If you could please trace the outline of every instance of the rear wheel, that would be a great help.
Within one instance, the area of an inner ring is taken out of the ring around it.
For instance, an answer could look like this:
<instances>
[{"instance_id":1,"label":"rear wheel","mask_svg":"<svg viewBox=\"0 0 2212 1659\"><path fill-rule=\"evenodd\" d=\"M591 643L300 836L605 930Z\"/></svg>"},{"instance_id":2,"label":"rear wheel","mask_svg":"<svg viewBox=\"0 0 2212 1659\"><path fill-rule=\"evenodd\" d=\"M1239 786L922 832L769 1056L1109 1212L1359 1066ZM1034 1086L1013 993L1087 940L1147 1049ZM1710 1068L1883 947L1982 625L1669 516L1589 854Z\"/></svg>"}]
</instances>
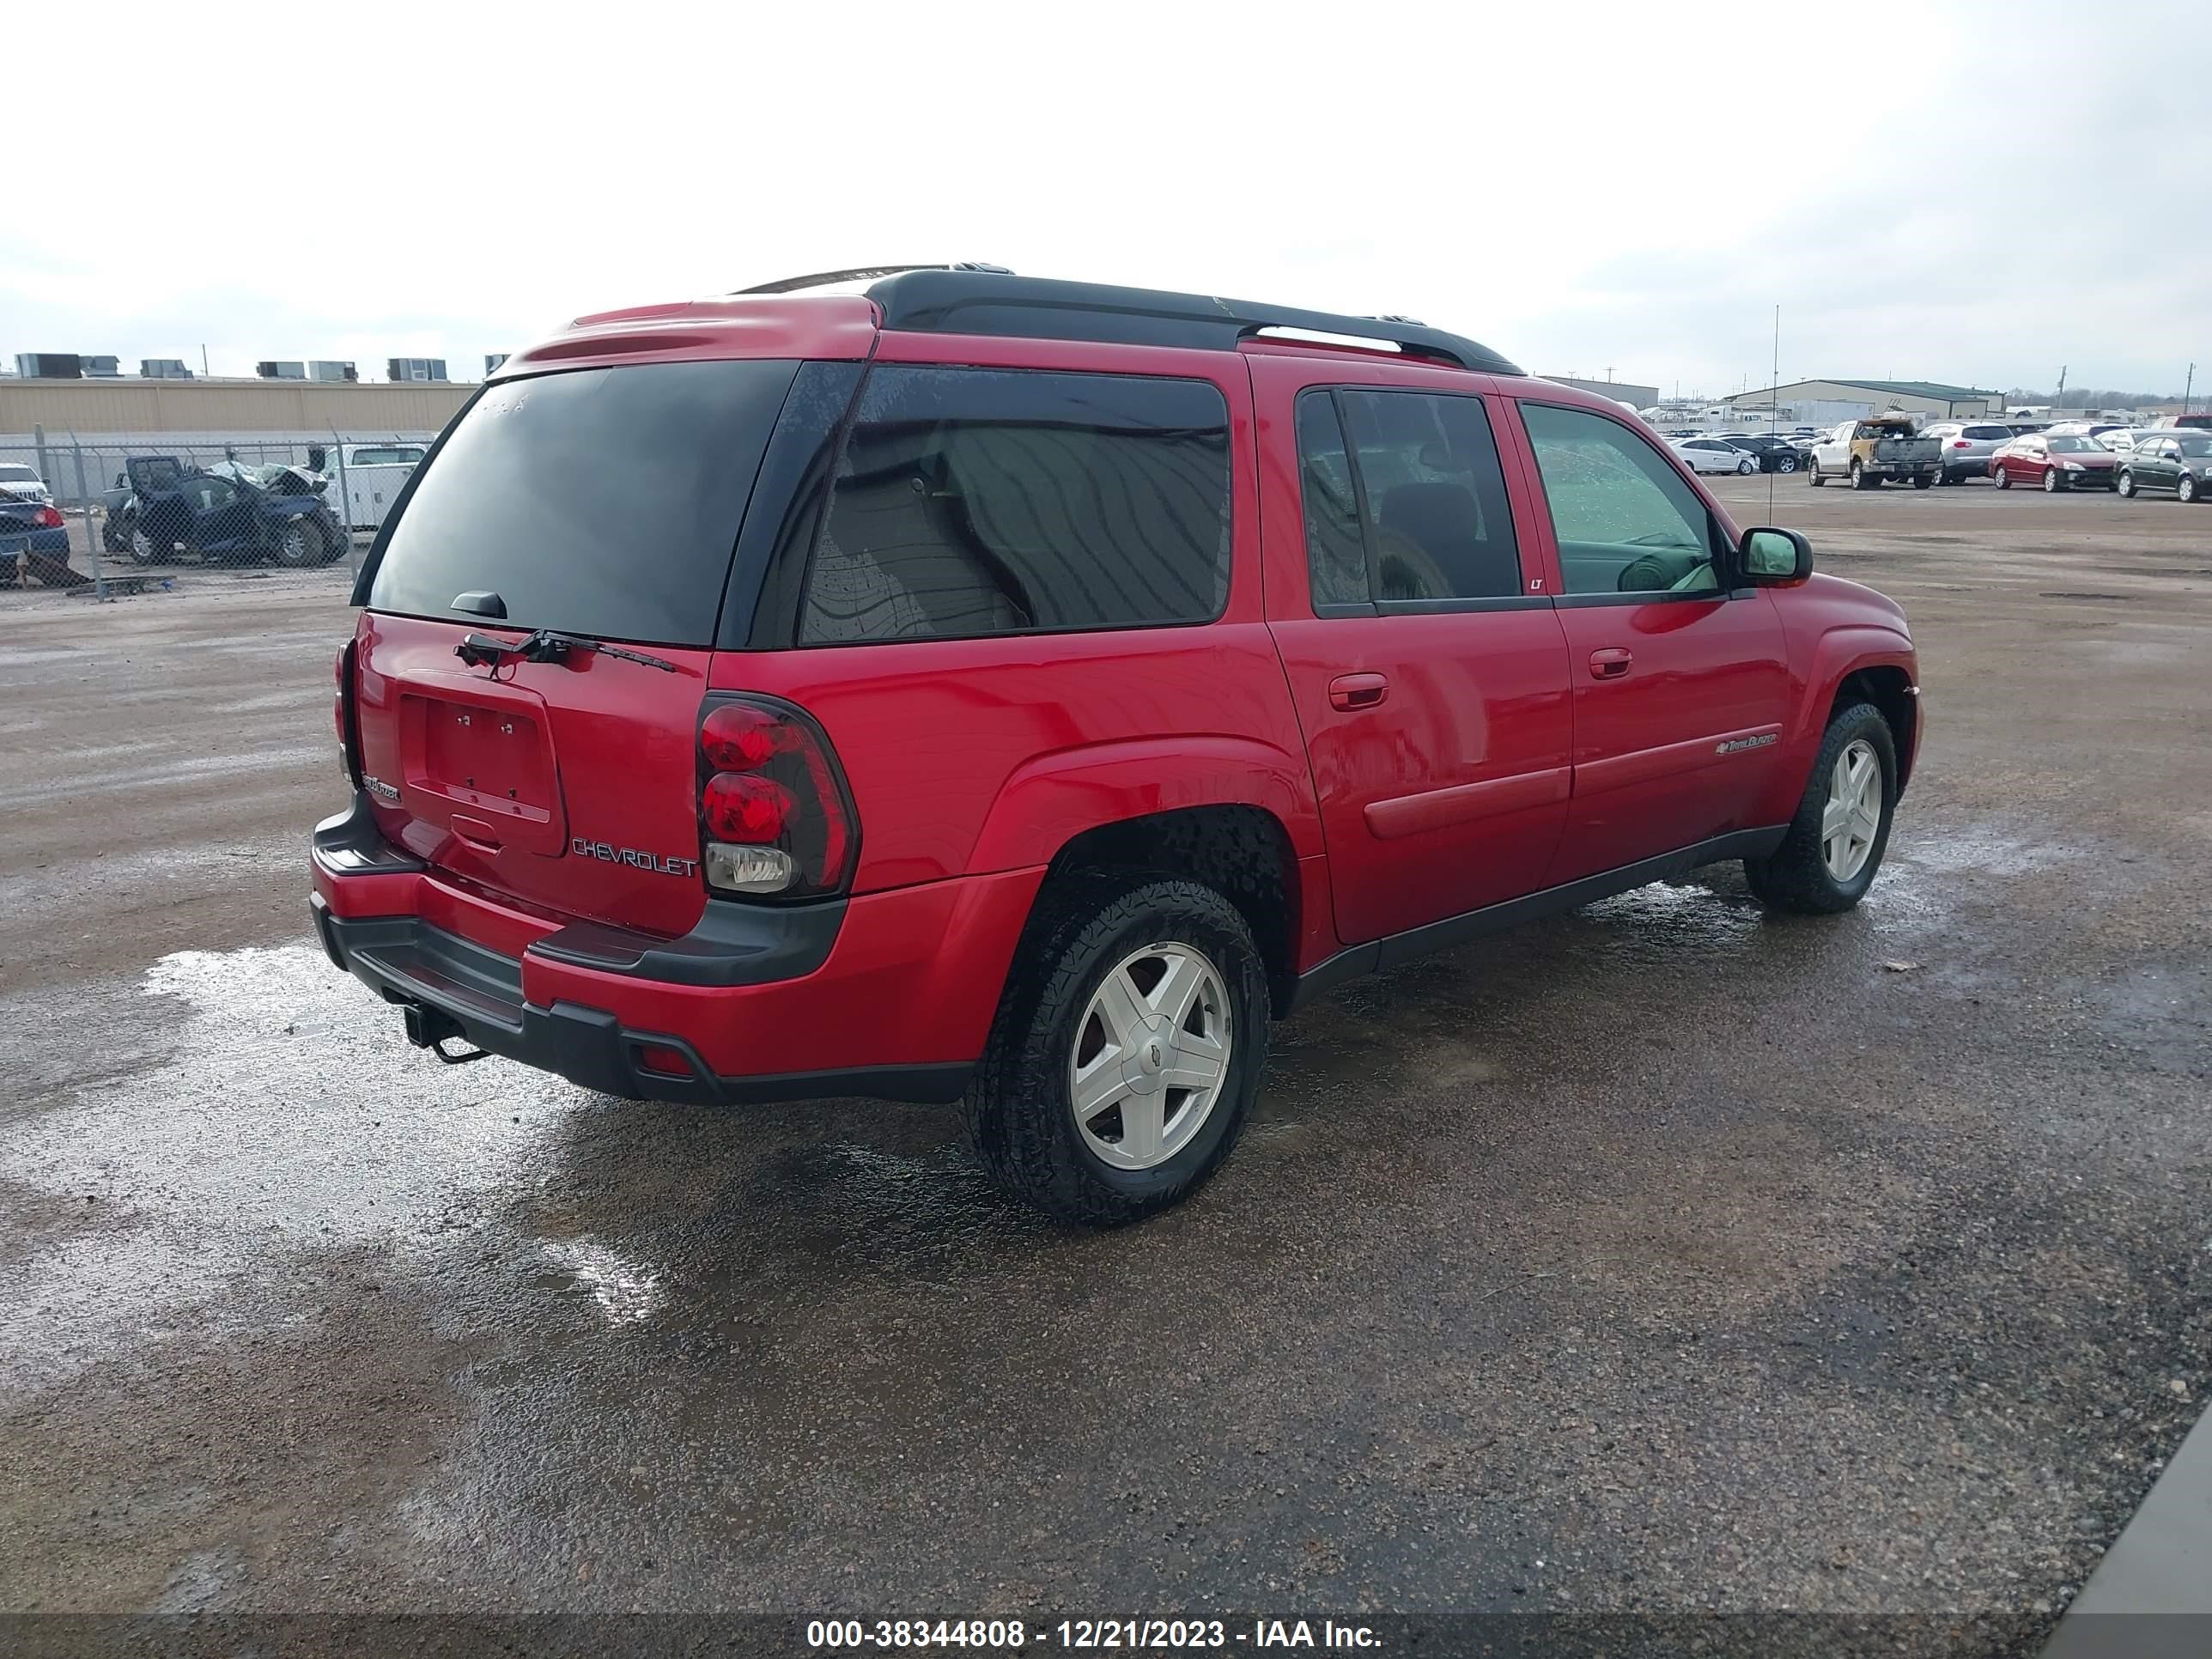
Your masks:
<instances>
[{"instance_id":1,"label":"rear wheel","mask_svg":"<svg viewBox=\"0 0 2212 1659\"><path fill-rule=\"evenodd\" d=\"M964 1105L969 1137L983 1168L1000 1188L1063 1220L1103 1227L1139 1220L1189 1196L1220 1166L1243 1129L1264 1062L1269 1000L1261 962L1243 916L1217 890L1189 881L1097 874L1069 878L1045 890L1008 978L989 1041Z\"/></svg>"},{"instance_id":2,"label":"rear wheel","mask_svg":"<svg viewBox=\"0 0 2212 1659\"><path fill-rule=\"evenodd\" d=\"M1777 457L1774 470L1782 474L1792 474L1798 470L1799 465L1796 456L1786 453Z\"/></svg>"},{"instance_id":3,"label":"rear wheel","mask_svg":"<svg viewBox=\"0 0 2212 1659\"><path fill-rule=\"evenodd\" d=\"M1915 474L1912 479L1912 487L1917 489L1924 489L1929 488L1936 481L1935 476L1926 473Z\"/></svg>"},{"instance_id":4,"label":"rear wheel","mask_svg":"<svg viewBox=\"0 0 2212 1659\"><path fill-rule=\"evenodd\" d=\"M325 538L320 526L309 519L301 518L289 521L277 544L276 556L278 562L289 568L306 568L325 562Z\"/></svg>"},{"instance_id":5,"label":"rear wheel","mask_svg":"<svg viewBox=\"0 0 2212 1659\"><path fill-rule=\"evenodd\" d=\"M168 556L168 547L156 544L142 525L133 524L130 532L129 551L132 562L141 566L150 566L165 561Z\"/></svg>"},{"instance_id":6,"label":"rear wheel","mask_svg":"<svg viewBox=\"0 0 2212 1659\"><path fill-rule=\"evenodd\" d=\"M1849 474L1853 488L1862 489L1878 487L1881 482L1881 478L1867 473L1862 462L1855 459L1850 464Z\"/></svg>"},{"instance_id":7,"label":"rear wheel","mask_svg":"<svg viewBox=\"0 0 2212 1659\"><path fill-rule=\"evenodd\" d=\"M1777 852L1764 860L1745 860L1746 879L1756 896L1770 908L1798 914L1835 914L1854 907L1870 886L1884 856L1896 800L1896 759L1892 733L1879 708L1862 702L1832 715L1796 816Z\"/></svg>"}]
</instances>

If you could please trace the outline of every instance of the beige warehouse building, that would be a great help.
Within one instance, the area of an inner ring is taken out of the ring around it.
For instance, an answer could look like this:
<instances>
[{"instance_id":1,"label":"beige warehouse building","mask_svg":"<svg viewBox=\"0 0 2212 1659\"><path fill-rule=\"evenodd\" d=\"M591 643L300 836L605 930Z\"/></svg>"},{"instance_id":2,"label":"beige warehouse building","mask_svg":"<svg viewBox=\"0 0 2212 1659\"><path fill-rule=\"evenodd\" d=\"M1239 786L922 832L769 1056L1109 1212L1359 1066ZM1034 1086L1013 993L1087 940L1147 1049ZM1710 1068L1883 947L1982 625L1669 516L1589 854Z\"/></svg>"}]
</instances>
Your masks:
<instances>
[{"instance_id":1,"label":"beige warehouse building","mask_svg":"<svg viewBox=\"0 0 2212 1659\"><path fill-rule=\"evenodd\" d=\"M22 443L41 429L50 442L75 438L104 444L166 434L206 434L244 438L434 434L441 430L477 388L472 385L442 382L362 383L226 380L0 380L0 446Z\"/></svg>"},{"instance_id":2,"label":"beige warehouse building","mask_svg":"<svg viewBox=\"0 0 2212 1659\"><path fill-rule=\"evenodd\" d=\"M1860 404L1876 411L1898 410L1934 417L1981 416L2002 410L2003 395L1999 392L1932 382L1872 380L1853 381L1811 380L1740 393L1725 400L1731 407L1763 408L1776 404Z\"/></svg>"}]
</instances>

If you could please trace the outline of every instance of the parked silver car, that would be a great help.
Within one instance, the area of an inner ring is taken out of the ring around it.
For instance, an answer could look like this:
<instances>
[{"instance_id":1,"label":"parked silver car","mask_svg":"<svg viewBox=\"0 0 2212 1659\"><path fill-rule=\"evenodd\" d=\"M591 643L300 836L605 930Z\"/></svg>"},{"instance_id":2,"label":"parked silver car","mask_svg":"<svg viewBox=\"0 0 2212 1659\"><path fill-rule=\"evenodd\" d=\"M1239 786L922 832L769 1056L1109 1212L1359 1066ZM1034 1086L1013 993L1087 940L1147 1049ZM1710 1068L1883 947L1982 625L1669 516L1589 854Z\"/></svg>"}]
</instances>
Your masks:
<instances>
[{"instance_id":1,"label":"parked silver car","mask_svg":"<svg viewBox=\"0 0 2212 1659\"><path fill-rule=\"evenodd\" d=\"M1923 428L1922 435L1937 438L1942 447L1942 469L1936 481L1941 483L1954 483L1966 478L1988 476L1990 458L1997 447L2011 441L2015 434L2011 426L1993 422L1938 422Z\"/></svg>"}]
</instances>

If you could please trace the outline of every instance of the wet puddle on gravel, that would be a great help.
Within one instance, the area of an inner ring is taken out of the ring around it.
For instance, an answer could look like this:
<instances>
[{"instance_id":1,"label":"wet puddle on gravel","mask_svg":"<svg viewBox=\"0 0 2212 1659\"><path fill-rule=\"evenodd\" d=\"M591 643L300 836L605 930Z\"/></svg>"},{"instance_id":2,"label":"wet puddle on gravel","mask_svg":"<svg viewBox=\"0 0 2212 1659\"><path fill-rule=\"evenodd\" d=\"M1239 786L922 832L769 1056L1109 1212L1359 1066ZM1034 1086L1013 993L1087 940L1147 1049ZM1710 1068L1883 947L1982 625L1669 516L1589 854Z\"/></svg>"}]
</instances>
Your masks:
<instances>
[{"instance_id":1,"label":"wet puddle on gravel","mask_svg":"<svg viewBox=\"0 0 2212 1659\"><path fill-rule=\"evenodd\" d=\"M199 1332L262 1300L224 1296L224 1288L283 1256L379 1240L420 1241L470 1225L483 1194L530 1178L530 1157L550 1123L589 1098L567 1084L501 1061L457 1068L427 1065L399 1040L397 1014L303 945L170 955L148 970L143 994L183 1005L174 1053L163 1063L23 1120L0 1153L0 1182L49 1197L68 1221L41 1230L0 1289L0 1386L59 1376L131 1343L162 1339L184 1309ZM618 1274L608 1279L618 1305L633 1305Z\"/></svg>"}]
</instances>

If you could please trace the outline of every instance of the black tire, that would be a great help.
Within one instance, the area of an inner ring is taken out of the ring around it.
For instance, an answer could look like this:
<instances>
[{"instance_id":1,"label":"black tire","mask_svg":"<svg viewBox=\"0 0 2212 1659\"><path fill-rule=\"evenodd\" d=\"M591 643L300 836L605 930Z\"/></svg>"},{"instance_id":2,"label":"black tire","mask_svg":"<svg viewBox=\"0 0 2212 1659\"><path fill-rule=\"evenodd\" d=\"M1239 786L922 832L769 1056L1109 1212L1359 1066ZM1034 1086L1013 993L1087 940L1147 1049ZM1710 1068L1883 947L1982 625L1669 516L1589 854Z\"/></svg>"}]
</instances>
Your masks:
<instances>
[{"instance_id":1,"label":"black tire","mask_svg":"<svg viewBox=\"0 0 2212 1659\"><path fill-rule=\"evenodd\" d=\"M2203 498L2203 493L2193 474L2184 471L2178 483L2177 489L2177 499L2185 503L2193 503Z\"/></svg>"},{"instance_id":2,"label":"black tire","mask_svg":"<svg viewBox=\"0 0 2212 1659\"><path fill-rule=\"evenodd\" d=\"M1912 479L1912 487L1917 489L1929 489L1936 481L1934 477L1926 473L1915 474Z\"/></svg>"},{"instance_id":3,"label":"black tire","mask_svg":"<svg viewBox=\"0 0 2212 1659\"><path fill-rule=\"evenodd\" d=\"M290 521L281 534L275 550L276 562L286 568L297 569L313 568L326 562L325 550L326 538L321 526L311 519L301 518Z\"/></svg>"},{"instance_id":4,"label":"black tire","mask_svg":"<svg viewBox=\"0 0 2212 1659\"><path fill-rule=\"evenodd\" d=\"M1852 487L1859 490L1880 487L1882 481L1880 477L1869 475L1859 460L1854 459L1849 467L1849 475Z\"/></svg>"},{"instance_id":5,"label":"black tire","mask_svg":"<svg viewBox=\"0 0 2212 1659\"><path fill-rule=\"evenodd\" d=\"M1249 1115L1265 1057L1269 1006L1266 974L1248 925L1235 907L1213 889L1189 881L1125 872L1077 875L1057 879L1042 893L1006 981L989 1040L963 1104L968 1135L983 1169L1001 1189L1064 1221L1100 1227L1131 1224L1170 1207L1192 1194L1225 1160ZM1133 951L1171 939L1192 945L1212 960L1226 992L1234 1042L1221 1094L1196 1135L1169 1160L1145 1171L1116 1169L1085 1146L1069 1098L1068 1064L1092 997L1109 973Z\"/></svg>"},{"instance_id":6,"label":"black tire","mask_svg":"<svg viewBox=\"0 0 2212 1659\"><path fill-rule=\"evenodd\" d=\"M1795 455L1785 454L1776 458L1774 471L1785 475L1797 471L1799 465L1798 460Z\"/></svg>"},{"instance_id":7,"label":"black tire","mask_svg":"<svg viewBox=\"0 0 2212 1659\"><path fill-rule=\"evenodd\" d=\"M1816 459L1809 463L1807 469L1809 484L1814 488L1824 487L1826 478Z\"/></svg>"},{"instance_id":8,"label":"black tire","mask_svg":"<svg viewBox=\"0 0 2212 1659\"><path fill-rule=\"evenodd\" d=\"M2008 471L2000 467L1993 469L1991 476L1995 487L1999 489L2008 489L2011 486L2011 481Z\"/></svg>"},{"instance_id":9,"label":"black tire","mask_svg":"<svg viewBox=\"0 0 2212 1659\"><path fill-rule=\"evenodd\" d=\"M1898 795L1896 757L1892 732L1878 708L1861 702L1832 714L1796 814L1778 849L1765 860L1744 860L1745 878L1753 892L1770 908L1795 914L1833 915L1855 908L1873 882L1886 852ZM1838 883L1824 860L1821 831L1830 775L1844 749L1862 738L1875 753L1881 773L1883 803L1878 831L1864 866L1849 882Z\"/></svg>"},{"instance_id":10,"label":"black tire","mask_svg":"<svg viewBox=\"0 0 2212 1659\"><path fill-rule=\"evenodd\" d=\"M129 553L133 562L143 567L167 562L171 554L170 544L157 542L144 531L143 526L133 520L129 531Z\"/></svg>"},{"instance_id":11,"label":"black tire","mask_svg":"<svg viewBox=\"0 0 2212 1659\"><path fill-rule=\"evenodd\" d=\"M2046 469L2043 477L2042 487L2045 493L2059 493L2066 487L2060 470L2055 465Z\"/></svg>"},{"instance_id":12,"label":"black tire","mask_svg":"<svg viewBox=\"0 0 2212 1659\"><path fill-rule=\"evenodd\" d=\"M2133 499L2136 493L2136 486L2131 471L2124 469L2119 475L2115 486L2118 494L2124 498Z\"/></svg>"}]
</instances>

